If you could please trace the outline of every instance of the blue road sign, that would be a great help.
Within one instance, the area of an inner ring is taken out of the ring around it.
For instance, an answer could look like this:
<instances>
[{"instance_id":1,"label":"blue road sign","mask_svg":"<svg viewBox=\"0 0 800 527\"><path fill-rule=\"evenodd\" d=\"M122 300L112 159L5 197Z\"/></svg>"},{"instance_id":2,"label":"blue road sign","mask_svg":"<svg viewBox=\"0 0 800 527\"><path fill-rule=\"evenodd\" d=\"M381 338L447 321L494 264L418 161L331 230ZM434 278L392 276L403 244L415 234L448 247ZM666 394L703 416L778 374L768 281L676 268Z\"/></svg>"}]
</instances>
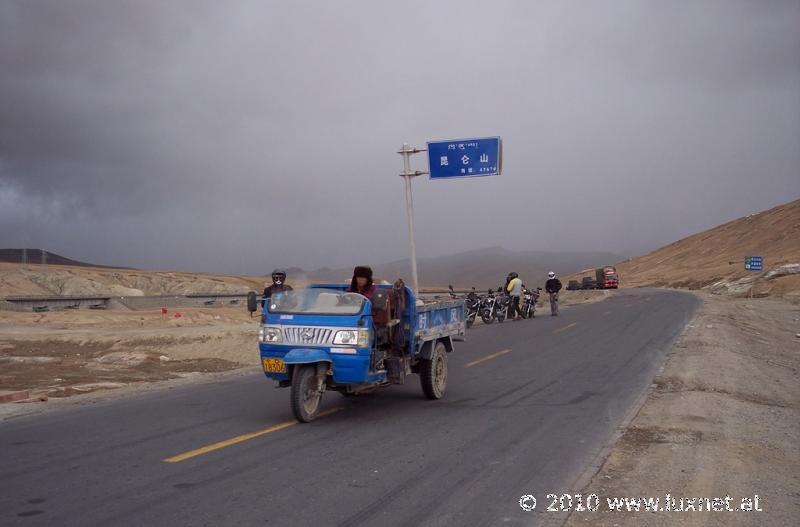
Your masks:
<instances>
[{"instance_id":1,"label":"blue road sign","mask_svg":"<svg viewBox=\"0 0 800 527\"><path fill-rule=\"evenodd\" d=\"M763 271L763 258L760 256L745 256L744 262L745 270L752 271Z\"/></svg>"},{"instance_id":2,"label":"blue road sign","mask_svg":"<svg viewBox=\"0 0 800 527\"><path fill-rule=\"evenodd\" d=\"M491 137L487 138L463 139L427 143L430 179L440 179L497 175L501 173L502 155L502 145L500 137Z\"/></svg>"}]
</instances>

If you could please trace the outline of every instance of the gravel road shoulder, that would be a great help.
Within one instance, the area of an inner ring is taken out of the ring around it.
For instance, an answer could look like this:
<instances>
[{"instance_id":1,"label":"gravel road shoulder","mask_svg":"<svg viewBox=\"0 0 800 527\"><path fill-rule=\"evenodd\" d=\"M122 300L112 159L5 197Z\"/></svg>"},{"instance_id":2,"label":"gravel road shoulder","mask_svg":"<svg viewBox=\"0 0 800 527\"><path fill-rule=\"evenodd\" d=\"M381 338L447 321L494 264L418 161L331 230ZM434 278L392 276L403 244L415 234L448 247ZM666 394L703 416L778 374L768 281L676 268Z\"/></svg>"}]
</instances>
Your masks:
<instances>
[{"instance_id":1,"label":"gravel road shoulder","mask_svg":"<svg viewBox=\"0 0 800 527\"><path fill-rule=\"evenodd\" d=\"M794 525L800 512L800 362L800 307L777 299L736 299L702 294L703 305L667 361L644 405L617 441L603 466L582 492L597 494L601 499L599 512L572 513L566 522L566 526L759 525ZM607 497L660 497L662 508L667 492L673 497L734 497L734 507L744 498L759 495L762 512L643 512L608 512Z\"/></svg>"}]
</instances>

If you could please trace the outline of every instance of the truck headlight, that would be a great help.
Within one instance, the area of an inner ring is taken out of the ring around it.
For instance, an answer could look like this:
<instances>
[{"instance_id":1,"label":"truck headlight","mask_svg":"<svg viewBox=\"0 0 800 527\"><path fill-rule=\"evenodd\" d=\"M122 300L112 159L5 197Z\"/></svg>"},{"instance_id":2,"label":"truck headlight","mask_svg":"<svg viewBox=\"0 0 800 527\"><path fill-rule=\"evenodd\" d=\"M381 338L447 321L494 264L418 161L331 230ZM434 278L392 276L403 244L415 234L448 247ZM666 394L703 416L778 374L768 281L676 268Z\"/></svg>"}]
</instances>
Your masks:
<instances>
[{"instance_id":1,"label":"truck headlight","mask_svg":"<svg viewBox=\"0 0 800 527\"><path fill-rule=\"evenodd\" d=\"M262 326L259 331L259 341L263 343L279 343L283 341L281 331L279 327L269 326Z\"/></svg>"},{"instance_id":2,"label":"truck headlight","mask_svg":"<svg viewBox=\"0 0 800 527\"><path fill-rule=\"evenodd\" d=\"M357 330L345 330L343 331L338 331L334 338L334 344L347 345L355 345L358 339L358 334Z\"/></svg>"},{"instance_id":3,"label":"truck headlight","mask_svg":"<svg viewBox=\"0 0 800 527\"><path fill-rule=\"evenodd\" d=\"M353 330L341 330L336 333L333 343L337 345L355 345L359 347L365 347L369 345L369 330L365 329L355 329Z\"/></svg>"}]
</instances>

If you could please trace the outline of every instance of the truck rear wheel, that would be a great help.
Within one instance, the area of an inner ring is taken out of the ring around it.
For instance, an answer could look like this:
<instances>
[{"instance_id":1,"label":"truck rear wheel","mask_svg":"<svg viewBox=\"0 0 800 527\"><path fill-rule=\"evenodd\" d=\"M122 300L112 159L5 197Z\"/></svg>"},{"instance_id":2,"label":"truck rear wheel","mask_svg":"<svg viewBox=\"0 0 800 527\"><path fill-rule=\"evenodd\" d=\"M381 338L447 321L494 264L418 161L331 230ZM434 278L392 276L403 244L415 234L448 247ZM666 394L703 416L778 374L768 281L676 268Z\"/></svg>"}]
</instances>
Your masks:
<instances>
[{"instance_id":1,"label":"truck rear wheel","mask_svg":"<svg viewBox=\"0 0 800 527\"><path fill-rule=\"evenodd\" d=\"M443 342L436 342L430 359L422 359L420 366L420 371L421 385L424 393L427 398L432 400L441 399L444 395L446 389L447 377L447 352Z\"/></svg>"},{"instance_id":2,"label":"truck rear wheel","mask_svg":"<svg viewBox=\"0 0 800 527\"><path fill-rule=\"evenodd\" d=\"M298 421L306 423L313 421L318 415L322 397L322 393L319 391L318 381L315 364L296 366L292 380L290 398L291 407L294 415Z\"/></svg>"}]
</instances>

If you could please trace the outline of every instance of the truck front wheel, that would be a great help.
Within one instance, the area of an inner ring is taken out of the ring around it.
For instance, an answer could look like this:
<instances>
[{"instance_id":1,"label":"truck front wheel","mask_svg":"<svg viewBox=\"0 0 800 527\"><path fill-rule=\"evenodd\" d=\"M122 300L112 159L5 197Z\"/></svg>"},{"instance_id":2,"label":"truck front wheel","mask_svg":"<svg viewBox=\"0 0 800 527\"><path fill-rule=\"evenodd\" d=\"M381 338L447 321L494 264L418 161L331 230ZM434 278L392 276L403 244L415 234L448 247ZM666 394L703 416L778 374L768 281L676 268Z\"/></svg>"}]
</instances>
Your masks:
<instances>
[{"instance_id":1,"label":"truck front wheel","mask_svg":"<svg viewBox=\"0 0 800 527\"><path fill-rule=\"evenodd\" d=\"M313 421L318 415L322 397L322 393L320 390L316 366L311 364L308 365L296 366L292 380L290 398L291 407L294 415L298 421L306 423Z\"/></svg>"},{"instance_id":2,"label":"truck front wheel","mask_svg":"<svg viewBox=\"0 0 800 527\"><path fill-rule=\"evenodd\" d=\"M446 389L447 377L447 352L443 342L437 342L429 359L422 359L420 367L421 386L426 397L432 400L441 399L444 395Z\"/></svg>"}]
</instances>

